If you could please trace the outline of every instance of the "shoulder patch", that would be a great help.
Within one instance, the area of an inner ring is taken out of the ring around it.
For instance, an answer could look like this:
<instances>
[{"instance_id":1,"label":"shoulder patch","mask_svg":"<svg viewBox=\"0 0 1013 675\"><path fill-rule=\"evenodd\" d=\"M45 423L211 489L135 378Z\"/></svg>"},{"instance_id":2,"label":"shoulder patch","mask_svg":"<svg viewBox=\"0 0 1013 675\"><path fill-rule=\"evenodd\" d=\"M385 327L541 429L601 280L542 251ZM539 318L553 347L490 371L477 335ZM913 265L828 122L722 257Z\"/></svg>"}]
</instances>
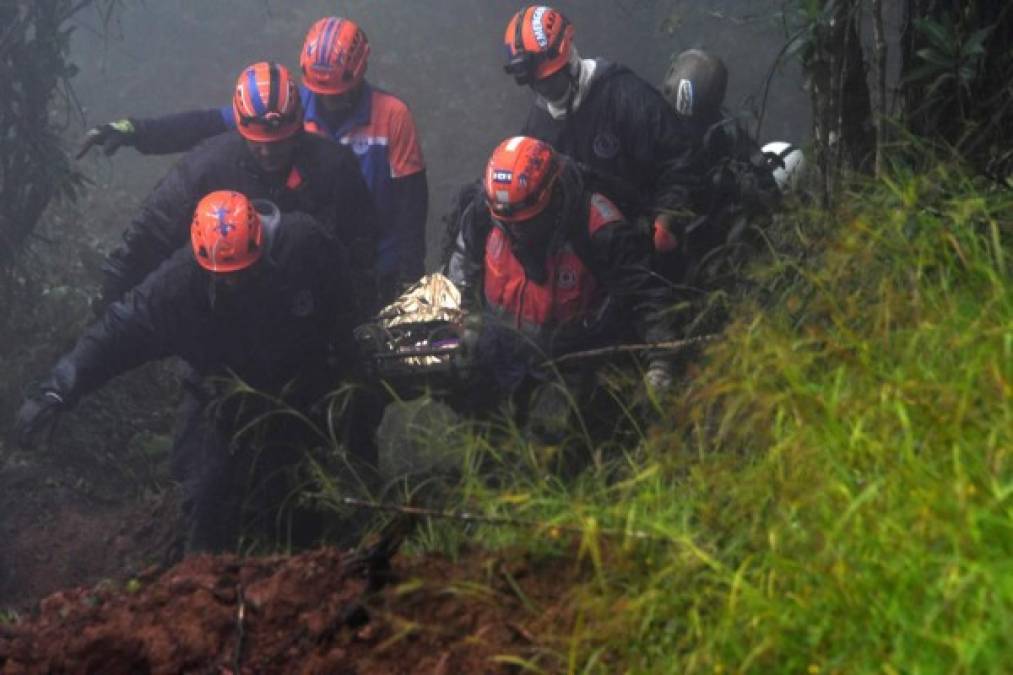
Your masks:
<instances>
[{"instance_id":1,"label":"shoulder patch","mask_svg":"<svg viewBox=\"0 0 1013 675\"><path fill-rule=\"evenodd\" d=\"M590 199L588 225L591 235L593 235L604 226L614 223L626 220L620 210L606 197L598 193L593 193Z\"/></svg>"}]
</instances>

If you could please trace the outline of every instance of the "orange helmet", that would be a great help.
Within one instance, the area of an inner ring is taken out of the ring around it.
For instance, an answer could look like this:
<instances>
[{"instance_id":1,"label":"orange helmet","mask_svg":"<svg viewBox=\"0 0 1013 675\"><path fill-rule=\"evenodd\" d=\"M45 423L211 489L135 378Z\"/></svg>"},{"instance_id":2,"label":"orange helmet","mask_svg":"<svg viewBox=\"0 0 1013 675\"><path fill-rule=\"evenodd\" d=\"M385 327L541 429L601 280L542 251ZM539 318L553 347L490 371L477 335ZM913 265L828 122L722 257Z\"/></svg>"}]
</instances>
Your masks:
<instances>
[{"instance_id":1,"label":"orange helmet","mask_svg":"<svg viewBox=\"0 0 1013 675\"><path fill-rule=\"evenodd\" d=\"M305 39L300 59L303 76L303 82L308 89L319 94L342 94L356 87L362 80L366 71L369 49L368 38L356 23L350 20L336 17L329 17L317 21L310 29Z\"/></svg>"},{"instance_id":2,"label":"orange helmet","mask_svg":"<svg viewBox=\"0 0 1013 675\"><path fill-rule=\"evenodd\" d=\"M494 151L487 165L484 178L484 186L487 203L494 218L506 222L525 221L541 213L549 204L555 182L560 172L560 164L555 153L548 144L530 137L518 136L502 142Z\"/></svg>"},{"instance_id":3,"label":"orange helmet","mask_svg":"<svg viewBox=\"0 0 1013 675\"><path fill-rule=\"evenodd\" d=\"M233 103L233 111L237 127L242 136L251 141L264 142L278 141L291 137L302 128L303 118L302 104L297 87L287 68L279 64L271 62L260 62L247 66L237 80Z\"/></svg>"},{"instance_id":4,"label":"orange helmet","mask_svg":"<svg viewBox=\"0 0 1013 675\"><path fill-rule=\"evenodd\" d=\"M504 37L507 56L505 71L514 76L518 84L527 85L534 81L546 78L561 70L568 64L573 48L575 28L561 12L546 6L527 6L515 14L507 27Z\"/></svg>"},{"instance_id":5,"label":"orange helmet","mask_svg":"<svg viewBox=\"0 0 1013 675\"><path fill-rule=\"evenodd\" d=\"M248 267L261 258L263 250L263 232L261 220L251 202L241 193L224 190L210 193L198 203L191 226L191 242L196 260L204 269L218 273L234 272Z\"/></svg>"}]
</instances>

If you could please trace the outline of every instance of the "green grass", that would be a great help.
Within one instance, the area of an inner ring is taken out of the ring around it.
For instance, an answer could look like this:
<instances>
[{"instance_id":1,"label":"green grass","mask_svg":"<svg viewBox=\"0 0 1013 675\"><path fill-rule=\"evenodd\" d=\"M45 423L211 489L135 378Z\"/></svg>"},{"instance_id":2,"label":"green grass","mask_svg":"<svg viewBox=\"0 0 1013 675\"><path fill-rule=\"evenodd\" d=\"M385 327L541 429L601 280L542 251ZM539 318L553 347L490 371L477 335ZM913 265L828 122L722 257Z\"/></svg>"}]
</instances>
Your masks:
<instances>
[{"instance_id":1,"label":"green grass","mask_svg":"<svg viewBox=\"0 0 1013 675\"><path fill-rule=\"evenodd\" d=\"M494 445L475 437L469 450L495 456L506 468L493 488L479 475L464 484L464 500L492 512L545 522L541 538L521 529L490 528L481 532L485 544L547 546L553 524L580 527L580 553L594 573L573 601L580 620L566 630L559 668L573 672L790 672L975 673L1008 671L1013 645L1013 301L1010 280L1013 195L967 178L955 169L939 168L919 174L897 171L889 180L857 186L834 215L795 211L773 233L774 261L756 272L762 291L741 302L724 340L710 347L682 390L663 405L664 420L634 447L574 479L560 480L541 468L539 452L509 433ZM621 535L635 529L659 539L646 542Z\"/></svg>"}]
</instances>

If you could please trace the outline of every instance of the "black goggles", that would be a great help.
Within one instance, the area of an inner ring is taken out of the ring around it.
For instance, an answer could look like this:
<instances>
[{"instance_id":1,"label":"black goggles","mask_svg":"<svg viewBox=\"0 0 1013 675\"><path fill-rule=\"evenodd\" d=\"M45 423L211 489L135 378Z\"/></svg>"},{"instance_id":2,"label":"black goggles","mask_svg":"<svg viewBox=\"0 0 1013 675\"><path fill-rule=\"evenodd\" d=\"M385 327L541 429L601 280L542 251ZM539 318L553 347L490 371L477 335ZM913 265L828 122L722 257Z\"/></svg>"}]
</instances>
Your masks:
<instances>
[{"instance_id":1,"label":"black goggles","mask_svg":"<svg viewBox=\"0 0 1013 675\"><path fill-rule=\"evenodd\" d=\"M533 54L529 52L521 51L510 57L508 63L504 65L504 71L513 77L518 85L525 86L529 85L537 79L535 75L538 64L544 59L544 55L540 54Z\"/></svg>"},{"instance_id":2,"label":"black goggles","mask_svg":"<svg viewBox=\"0 0 1013 675\"><path fill-rule=\"evenodd\" d=\"M272 111L260 116L253 116L239 115L239 124L244 127L255 126L270 130L276 130L299 120L300 110L294 110L284 115L280 113Z\"/></svg>"}]
</instances>

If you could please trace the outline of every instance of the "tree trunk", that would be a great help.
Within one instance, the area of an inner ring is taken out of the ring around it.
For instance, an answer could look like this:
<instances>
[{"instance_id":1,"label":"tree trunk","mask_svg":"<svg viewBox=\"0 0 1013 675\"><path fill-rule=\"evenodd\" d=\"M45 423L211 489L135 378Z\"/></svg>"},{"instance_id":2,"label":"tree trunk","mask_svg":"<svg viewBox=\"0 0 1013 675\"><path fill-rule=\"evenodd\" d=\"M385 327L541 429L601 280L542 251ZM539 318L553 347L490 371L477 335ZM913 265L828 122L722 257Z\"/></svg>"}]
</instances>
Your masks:
<instances>
[{"instance_id":1,"label":"tree trunk","mask_svg":"<svg viewBox=\"0 0 1013 675\"><path fill-rule=\"evenodd\" d=\"M883 19L882 0L872 0L872 9L874 48L874 65L876 101L874 115L876 133L875 138L875 174L878 178L882 173L884 161L883 153L885 142L886 120L888 116L886 91L887 65L887 47Z\"/></svg>"},{"instance_id":2,"label":"tree trunk","mask_svg":"<svg viewBox=\"0 0 1013 675\"><path fill-rule=\"evenodd\" d=\"M830 206L842 170L868 171L875 152L875 133L872 121L871 101L866 80L866 70L858 26L862 0L834 0L828 21L819 21L814 25L812 44L803 60L809 80L813 111L813 135L816 162L820 169L823 206Z\"/></svg>"}]
</instances>

